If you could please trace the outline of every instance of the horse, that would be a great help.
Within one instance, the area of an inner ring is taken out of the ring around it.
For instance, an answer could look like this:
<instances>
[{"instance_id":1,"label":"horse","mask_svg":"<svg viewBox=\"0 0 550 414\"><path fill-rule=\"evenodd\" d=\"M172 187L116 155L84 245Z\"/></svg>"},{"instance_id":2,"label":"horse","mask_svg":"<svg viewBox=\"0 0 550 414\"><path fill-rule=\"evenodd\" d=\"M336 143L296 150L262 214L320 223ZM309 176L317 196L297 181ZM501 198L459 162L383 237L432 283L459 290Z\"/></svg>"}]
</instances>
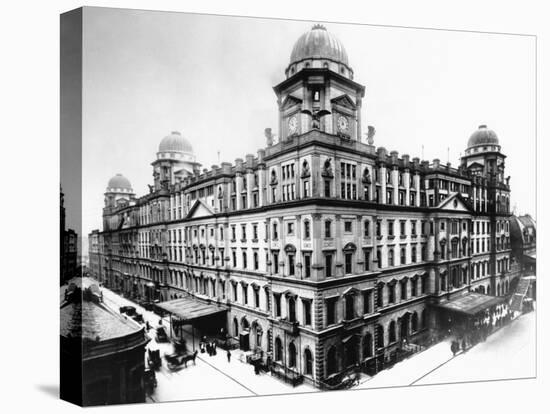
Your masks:
<instances>
[{"instance_id":1,"label":"horse","mask_svg":"<svg viewBox=\"0 0 550 414\"><path fill-rule=\"evenodd\" d=\"M182 359L182 362L186 368L187 366L187 362L192 361L195 366L196 364L196 362L195 361L198 353L199 352L195 350L192 354L184 356Z\"/></svg>"}]
</instances>

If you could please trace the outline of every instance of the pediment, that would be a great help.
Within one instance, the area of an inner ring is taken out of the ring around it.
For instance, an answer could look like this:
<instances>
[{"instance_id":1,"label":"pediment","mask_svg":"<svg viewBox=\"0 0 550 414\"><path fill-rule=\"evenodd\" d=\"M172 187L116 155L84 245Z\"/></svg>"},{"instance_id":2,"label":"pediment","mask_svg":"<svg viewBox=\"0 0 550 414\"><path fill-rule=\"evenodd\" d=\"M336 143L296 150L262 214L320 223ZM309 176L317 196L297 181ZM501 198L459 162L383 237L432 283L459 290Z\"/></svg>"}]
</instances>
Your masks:
<instances>
[{"instance_id":1,"label":"pediment","mask_svg":"<svg viewBox=\"0 0 550 414\"><path fill-rule=\"evenodd\" d=\"M351 109L355 110L357 107L353 100L346 94L344 94L331 100L332 103L335 104Z\"/></svg>"},{"instance_id":2,"label":"pediment","mask_svg":"<svg viewBox=\"0 0 550 414\"><path fill-rule=\"evenodd\" d=\"M484 168L485 167L481 164L477 162L472 162L467 168L471 170L478 169L483 170Z\"/></svg>"},{"instance_id":3,"label":"pediment","mask_svg":"<svg viewBox=\"0 0 550 414\"><path fill-rule=\"evenodd\" d=\"M206 204L199 200L197 200L193 205L190 210L186 217L186 219L212 216L214 213Z\"/></svg>"},{"instance_id":4,"label":"pediment","mask_svg":"<svg viewBox=\"0 0 550 414\"><path fill-rule=\"evenodd\" d=\"M459 193L453 193L448 197L441 202L437 207L437 209L441 209L449 211L464 212L471 213L469 212L473 212L466 202L460 195Z\"/></svg>"},{"instance_id":5,"label":"pediment","mask_svg":"<svg viewBox=\"0 0 550 414\"><path fill-rule=\"evenodd\" d=\"M302 100L291 95L289 95L283 100L282 105L282 109L284 110L294 106L299 105L302 103Z\"/></svg>"}]
</instances>

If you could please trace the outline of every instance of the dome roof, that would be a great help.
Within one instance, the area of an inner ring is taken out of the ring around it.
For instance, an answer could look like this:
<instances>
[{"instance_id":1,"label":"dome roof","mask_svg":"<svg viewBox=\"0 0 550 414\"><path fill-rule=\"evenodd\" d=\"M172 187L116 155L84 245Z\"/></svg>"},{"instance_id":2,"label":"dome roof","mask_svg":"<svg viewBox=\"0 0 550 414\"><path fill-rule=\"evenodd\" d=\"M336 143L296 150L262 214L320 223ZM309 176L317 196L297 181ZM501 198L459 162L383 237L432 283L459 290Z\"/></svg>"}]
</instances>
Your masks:
<instances>
[{"instance_id":1,"label":"dome roof","mask_svg":"<svg viewBox=\"0 0 550 414\"><path fill-rule=\"evenodd\" d=\"M158 152L174 152L193 153L193 149L189 141L184 137L177 131L173 131L171 134L163 138L160 143Z\"/></svg>"},{"instance_id":2,"label":"dome roof","mask_svg":"<svg viewBox=\"0 0 550 414\"><path fill-rule=\"evenodd\" d=\"M335 36L328 32L324 26L318 24L313 26L311 30L300 36L296 42L293 48L290 59L290 65L305 59L328 59L349 66L348 57L343 45Z\"/></svg>"},{"instance_id":3,"label":"dome roof","mask_svg":"<svg viewBox=\"0 0 550 414\"><path fill-rule=\"evenodd\" d=\"M498 145L499 143L498 137L494 131L490 129L488 129L486 125L480 125L478 129L471 135L468 141L468 148L483 145Z\"/></svg>"},{"instance_id":4,"label":"dome roof","mask_svg":"<svg viewBox=\"0 0 550 414\"><path fill-rule=\"evenodd\" d=\"M109 180L107 187L109 189L123 189L132 191L132 189L130 181L125 177L121 174L117 174Z\"/></svg>"}]
</instances>

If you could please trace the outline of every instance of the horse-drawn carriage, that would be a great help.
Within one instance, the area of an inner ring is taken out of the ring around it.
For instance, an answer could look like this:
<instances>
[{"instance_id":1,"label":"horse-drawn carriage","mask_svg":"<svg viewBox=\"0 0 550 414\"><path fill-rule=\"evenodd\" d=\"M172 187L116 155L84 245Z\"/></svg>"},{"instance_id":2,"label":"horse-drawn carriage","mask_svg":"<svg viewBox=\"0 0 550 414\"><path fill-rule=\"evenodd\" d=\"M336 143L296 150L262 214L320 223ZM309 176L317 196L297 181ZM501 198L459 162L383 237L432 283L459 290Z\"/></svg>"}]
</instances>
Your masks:
<instances>
[{"instance_id":1,"label":"horse-drawn carriage","mask_svg":"<svg viewBox=\"0 0 550 414\"><path fill-rule=\"evenodd\" d=\"M171 354L165 354L164 356L168 364L168 368L172 370L178 369L182 367L187 367L187 363L191 360L195 366L195 362L198 352L197 350L192 353L186 353L174 352Z\"/></svg>"}]
</instances>

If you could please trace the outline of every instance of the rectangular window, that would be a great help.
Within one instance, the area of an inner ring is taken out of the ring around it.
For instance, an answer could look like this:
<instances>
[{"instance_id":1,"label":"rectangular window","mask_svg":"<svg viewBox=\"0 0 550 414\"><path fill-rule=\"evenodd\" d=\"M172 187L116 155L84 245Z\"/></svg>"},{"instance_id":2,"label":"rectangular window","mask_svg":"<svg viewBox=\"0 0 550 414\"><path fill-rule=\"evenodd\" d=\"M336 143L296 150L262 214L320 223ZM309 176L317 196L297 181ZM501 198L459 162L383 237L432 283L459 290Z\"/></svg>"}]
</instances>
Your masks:
<instances>
[{"instance_id":1,"label":"rectangular window","mask_svg":"<svg viewBox=\"0 0 550 414\"><path fill-rule=\"evenodd\" d=\"M394 237L394 222L392 221L388 221L388 236L392 237L393 235Z\"/></svg>"},{"instance_id":2,"label":"rectangular window","mask_svg":"<svg viewBox=\"0 0 550 414\"><path fill-rule=\"evenodd\" d=\"M325 223L325 238L330 238L331 236L331 224L330 220L326 220Z\"/></svg>"},{"instance_id":3,"label":"rectangular window","mask_svg":"<svg viewBox=\"0 0 550 414\"><path fill-rule=\"evenodd\" d=\"M273 223L273 240L278 240L278 228L277 223Z\"/></svg>"},{"instance_id":4,"label":"rectangular window","mask_svg":"<svg viewBox=\"0 0 550 414\"><path fill-rule=\"evenodd\" d=\"M364 270L367 271L370 269L370 252L369 250L365 250L364 253Z\"/></svg>"},{"instance_id":5,"label":"rectangular window","mask_svg":"<svg viewBox=\"0 0 550 414\"><path fill-rule=\"evenodd\" d=\"M404 221L400 221L400 234L401 236L405 236L406 234L405 230L406 224L406 222Z\"/></svg>"},{"instance_id":6,"label":"rectangular window","mask_svg":"<svg viewBox=\"0 0 550 414\"><path fill-rule=\"evenodd\" d=\"M254 306L259 309L260 303L259 288L254 288Z\"/></svg>"},{"instance_id":7,"label":"rectangular window","mask_svg":"<svg viewBox=\"0 0 550 414\"><path fill-rule=\"evenodd\" d=\"M352 264L353 254L351 253L345 253L345 273L347 274L351 274L352 272Z\"/></svg>"},{"instance_id":8,"label":"rectangular window","mask_svg":"<svg viewBox=\"0 0 550 414\"><path fill-rule=\"evenodd\" d=\"M273 254L273 271L275 274L279 273L279 267L278 254L279 253L275 252Z\"/></svg>"},{"instance_id":9,"label":"rectangular window","mask_svg":"<svg viewBox=\"0 0 550 414\"><path fill-rule=\"evenodd\" d=\"M237 257L236 252L234 249L232 252L232 261L233 267L237 267Z\"/></svg>"},{"instance_id":10,"label":"rectangular window","mask_svg":"<svg viewBox=\"0 0 550 414\"><path fill-rule=\"evenodd\" d=\"M309 220L305 220L307 221L304 221L304 237L305 239L309 239L310 237L310 224Z\"/></svg>"},{"instance_id":11,"label":"rectangular window","mask_svg":"<svg viewBox=\"0 0 550 414\"><path fill-rule=\"evenodd\" d=\"M295 258L294 254L288 254L288 259L289 275L291 276L295 275Z\"/></svg>"},{"instance_id":12,"label":"rectangular window","mask_svg":"<svg viewBox=\"0 0 550 414\"><path fill-rule=\"evenodd\" d=\"M294 223L292 222L288 222L287 225L287 234L290 235L294 235Z\"/></svg>"},{"instance_id":13,"label":"rectangular window","mask_svg":"<svg viewBox=\"0 0 550 414\"><path fill-rule=\"evenodd\" d=\"M247 305L248 303L248 294L247 296L248 290L248 286L245 284L242 285L242 290L243 304Z\"/></svg>"},{"instance_id":14,"label":"rectangular window","mask_svg":"<svg viewBox=\"0 0 550 414\"><path fill-rule=\"evenodd\" d=\"M242 241L246 241L247 236L246 233L246 225L241 225Z\"/></svg>"},{"instance_id":15,"label":"rectangular window","mask_svg":"<svg viewBox=\"0 0 550 414\"><path fill-rule=\"evenodd\" d=\"M377 220L376 225L376 233L377 237L381 237L381 220Z\"/></svg>"},{"instance_id":16,"label":"rectangular window","mask_svg":"<svg viewBox=\"0 0 550 414\"><path fill-rule=\"evenodd\" d=\"M418 280L416 279L411 279L411 296L413 297L417 296L417 288Z\"/></svg>"},{"instance_id":17,"label":"rectangular window","mask_svg":"<svg viewBox=\"0 0 550 414\"><path fill-rule=\"evenodd\" d=\"M258 239L258 226L259 225L255 224L253 226L253 239L256 240Z\"/></svg>"},{"instance_id":18,"label":"rectangular window","mask_svg":"<svg viewBox=\"0 0 550 414\"><path fill-rule=\"evenodd\" d=\"M243 251L242 254L242 259L243 269L246 269L247 267L247 255L246 251Z\"/></svg>"},{"instance_id":19,"label":"rectangular window","mask_svg":"<svg viewBox=\"0 0 550 414\"><path fill-rule=\"evenodd\" d=\"M254 261L254 270L258 270L259 268L259 264L258 253L256 252L255 251L253 255Z\"/></svg>"},{"instance_id":20,"label":"rectangular window","mask_svg":"<svg viewBox=\"0 0 550 414\"><path fill-rule=\"evenodd\" d=\"M326 197L330 197L330 182L329 180L325 180L324 183L324 196Z\"/></svg>"},{"instance_id":21,"label":"rectangular window","mask_svg":"<svg viewBox=\"0 0 550 414\"><path fill-rule=\"evenodd\" d=\"M325 257L325 276L327 277L331 277L332 275L332 254L326 254Z\"/></svg>"},{"instance_id":22,"label":"rectangular window","mask_svg":"<svg viewBox=\"0 0 550 414\"><path fill-rule=\"evenodd\" d=\"M309 254L304 254L304 275L307 279L308 278L311 276L311 255Z\"/></svg>"},{"instance_id":23,"label":"rectangular window","mask_svg":"<svg viewBox=\"0 0 550 414\"><path fill-rule=\"evenodd\" d=\"M276 318L281 316L281 295L279 294L273 294L274 300L274 308Z\"/></svg>"},{"instance_id":24,"label":"rectangular window","mask_svg":"<svg viewBox=\"0 0 550 414\"><path fill-rule=\"evenodd\" d=\"M389 285L388 286L388 303L395 303L395 284L391 284Z\"/></svg>"},{"instance_id":25,"label":"rectangular window","mask_svg":"<svg viewBox=\"0 0 550 414\"><path fill-rule=\"evenodd\" d=\"M370 222L367 220L365 220L364 223L364 237L369 237L370 235Z\"/></svg>"},{"instance_id":26,"label":"rectangular window","mask_svg":"<svg viewBox=\"0 0 550 414\"><path fill-rule=\"evenodd\" d=\"M307 300L303 300L304 323L305 326L311 326L311 301Z\"/></svg>"},{"instance_id":27,"label":"rectangular window","mask_svg":"<svg viewBox=\"0 0 550 414\"><path fill-rule=\"evenodd\" d=\"M349 233L353 232L352 231L352 222L350 221L345 221L344 224L344 232Z\"/></svg>"},{"instance_id":28,"label":"rectangular window","mask_svg":"<svg viewBox=\"0 0 550 414\"><path fill-rule=\"evenodd\" d=\"M331 325L335 323L336 321L336 298L331 298L326 301L327 315L327 325Z\"/></svg>"},{"instance_id":29,"label":"rectangular window","mask_svg":"<svg viewBox=\"0 0 550 414\"><path fill-rule=\"evenodd\" d=\"M371 313L372 305L372 292L373 291L369 290L363 292L363 314L366 314Z\"/></svg>"}]
</instances>

